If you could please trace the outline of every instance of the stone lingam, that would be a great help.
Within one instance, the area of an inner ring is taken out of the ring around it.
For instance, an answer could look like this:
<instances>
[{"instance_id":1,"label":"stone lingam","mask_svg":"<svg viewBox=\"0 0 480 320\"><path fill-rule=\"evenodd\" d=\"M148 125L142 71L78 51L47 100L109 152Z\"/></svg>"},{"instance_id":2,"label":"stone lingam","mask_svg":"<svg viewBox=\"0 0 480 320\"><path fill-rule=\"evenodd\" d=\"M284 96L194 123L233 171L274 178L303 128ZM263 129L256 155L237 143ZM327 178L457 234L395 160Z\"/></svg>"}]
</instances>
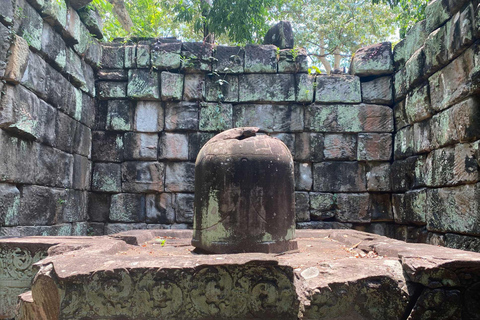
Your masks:
<instances>
[{"instance_id":1,"label":"stone lingam","mask_svg":"<svg viewBox=\"0 0 480 320\"><path fill-rule=\"evenodd\" d=\"M262 134L258 134L258 128L254 127L233 128L217 135L207 142L197 156L195 168L195 206L194 229L192 244L198 252L209 253L230 253L253 252L276 253L296 249L295 232L294 166L290 151L281 140Z\"/></svg>"}]
</instances>

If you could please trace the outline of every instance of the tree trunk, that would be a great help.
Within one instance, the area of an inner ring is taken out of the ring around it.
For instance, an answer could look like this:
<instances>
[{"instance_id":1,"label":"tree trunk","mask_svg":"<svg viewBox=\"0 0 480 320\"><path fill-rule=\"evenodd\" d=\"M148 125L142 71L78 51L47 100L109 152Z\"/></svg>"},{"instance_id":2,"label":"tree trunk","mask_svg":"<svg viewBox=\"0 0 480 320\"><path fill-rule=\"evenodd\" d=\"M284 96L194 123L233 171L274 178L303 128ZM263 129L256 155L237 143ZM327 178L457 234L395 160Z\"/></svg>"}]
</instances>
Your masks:
<instances>
[{"instance_id":1,"label":"tree trunk","mask_svg":"<svg viewBox=\"0 0 480 320\"><path fill-rule=\"evenodd\" d=\"M116 17L122 26L127 32L131 32L133 27L133 23L129 14L125 7L124 0L108 0L113 6L113 11Z\"/></svg>"},{"instance_id":2,"label":"tree trunk","mask_svg":"<svg viewBox=\"0 0 480 320\"><path fill-rule=\"evenodd\" d=\"M329 62L326 58L325 55L324 41L322 38L320 41L320 60L323 65L324 66L327 73L328 74L330 74L332 70L331 66Z\"/></svg>"},{"instance_id":3,"label":"tree trunk","mask_svg":"<svg viewBox=\"0 0 480 320\"><path fill-rule=\"evenodd\" d=\"M340 51L338 48L334 50L334 70L336 70L340 69L341 56Z\"/></svg>"}]
</instances>

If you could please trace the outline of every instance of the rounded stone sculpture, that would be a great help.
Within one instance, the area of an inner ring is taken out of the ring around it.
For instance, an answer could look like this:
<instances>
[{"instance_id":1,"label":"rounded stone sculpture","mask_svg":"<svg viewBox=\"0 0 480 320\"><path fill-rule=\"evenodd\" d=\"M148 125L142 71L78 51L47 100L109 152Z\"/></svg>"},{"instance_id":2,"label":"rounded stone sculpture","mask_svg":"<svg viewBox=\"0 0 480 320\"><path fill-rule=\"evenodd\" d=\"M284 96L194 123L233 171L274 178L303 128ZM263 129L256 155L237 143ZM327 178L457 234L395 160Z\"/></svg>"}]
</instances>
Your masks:
<instances>
[{"instance_id":1,"label":"rounded stone sculpture","mask_svg":"<svg viewBox=\"0 0 480 320\"><path fill-rule=\"evenodd\" d=\"M293 160L290 151L281 140L264 135L257 135L258 128L249 127L231 129L217 135L207 142L197 156L195 168L195 205L194 228L192 245L196 247L198 252L212 253L269 252L282 252L298 248L295 239L294 172Z\"/></svg>"}]
</instances>

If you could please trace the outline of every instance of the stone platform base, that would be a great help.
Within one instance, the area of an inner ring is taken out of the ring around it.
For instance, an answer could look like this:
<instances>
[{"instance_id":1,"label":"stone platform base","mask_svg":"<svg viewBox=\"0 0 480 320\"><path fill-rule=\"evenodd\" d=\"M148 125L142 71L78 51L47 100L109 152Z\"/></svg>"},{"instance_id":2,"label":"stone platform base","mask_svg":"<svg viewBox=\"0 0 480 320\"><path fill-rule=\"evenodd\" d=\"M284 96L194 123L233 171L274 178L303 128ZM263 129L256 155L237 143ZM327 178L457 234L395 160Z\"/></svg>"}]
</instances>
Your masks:
<instances>
[{"instance_id":1,"label":"stone platform base","mask_svg":"<svg viewBox=\"0 0 480 320\"><path fill-rule=\"evenodd\" d=\"M48 248L48 257L36 263L38 268L31 291L21 294L17 319L53 320L58 319L228 319L396 319L480 319L480 254L422 244L409 244L379 236L351 230L299 230L297 234L298 250L280 254L247 253L243 254L195 254L190 244L191 232L182 230L124 232L111 237L70 238L65 240L46 237L0 239L0 250L6 247L34 248L40 244Z\"/></svg>"}]
</instances>

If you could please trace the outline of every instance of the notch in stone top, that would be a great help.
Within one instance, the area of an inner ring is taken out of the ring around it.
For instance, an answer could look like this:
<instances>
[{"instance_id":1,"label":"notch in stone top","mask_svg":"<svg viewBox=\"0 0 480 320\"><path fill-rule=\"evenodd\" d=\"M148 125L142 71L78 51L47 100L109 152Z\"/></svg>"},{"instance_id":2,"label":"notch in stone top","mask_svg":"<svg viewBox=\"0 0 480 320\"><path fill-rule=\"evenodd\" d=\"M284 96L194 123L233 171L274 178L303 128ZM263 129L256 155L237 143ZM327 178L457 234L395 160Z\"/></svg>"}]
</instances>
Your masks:
<instances>
[{"instance_id":1,"label":"notch in stone top","mask_svg":"<svg viewBox=\"0 0 480 320\"><path fill-rule=\"evenodd\" d=\"M193 245L198 252L217 253L262 252L266 253L281 252L296 249L295 228L294 168L291 153L282 141L266 135L256 135L260 128L252 127L244 127L227 130L212 138L199 152L195 166L195 204Z\"/></svg>"}]
</instances>

